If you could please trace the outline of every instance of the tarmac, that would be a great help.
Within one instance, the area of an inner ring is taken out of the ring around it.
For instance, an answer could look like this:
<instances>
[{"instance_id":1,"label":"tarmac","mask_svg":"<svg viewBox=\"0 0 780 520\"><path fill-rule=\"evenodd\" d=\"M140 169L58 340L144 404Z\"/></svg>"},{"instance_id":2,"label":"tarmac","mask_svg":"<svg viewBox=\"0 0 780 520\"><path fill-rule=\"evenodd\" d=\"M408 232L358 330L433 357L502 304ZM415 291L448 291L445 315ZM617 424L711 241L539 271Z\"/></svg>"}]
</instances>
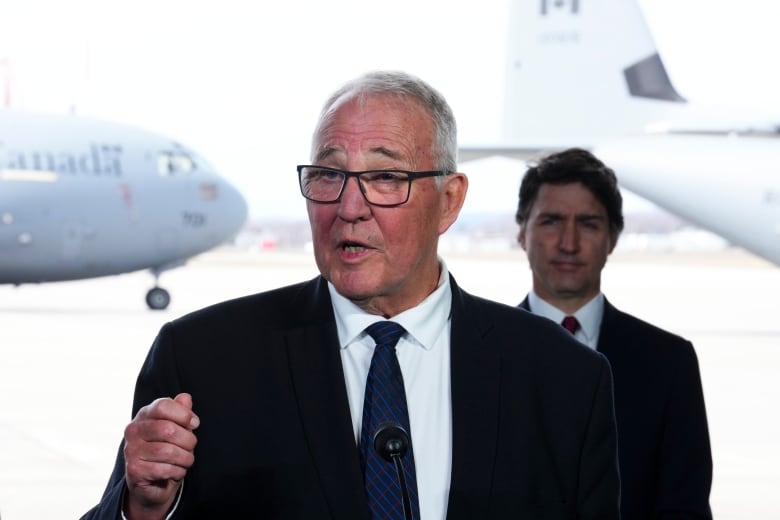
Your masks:
<instances>
[{"instance_id":1,"label":"tarmac","mask_svg":"<svg viewBox=\"0 0 780 520\"><path fill-rule=\"evenodd\" d=\"M4 520L77 519L98 501L107 482L125 425L129 422L133 388L138 371L157 330L167 321L211 303L311 278L317 274L310 252L245 252L223 249L196 258L185 267L163 274L161 284L172 294L172 305L165 311L147 311L143 296L154 280L145 272L91 280L13 287L0 285L0 514ZM711 500L714 517L720 520L775 520L780 518L780 338L779 307L780 269L738 250L689 253L613 253L605 270L602 287L613 305L693 341L699 358L713 450L714 476ZM442 255L460 285L471 292L515 306L530 288L530 274L522 250L500 252L446 253Z\"/></svg>"}]
</instances>

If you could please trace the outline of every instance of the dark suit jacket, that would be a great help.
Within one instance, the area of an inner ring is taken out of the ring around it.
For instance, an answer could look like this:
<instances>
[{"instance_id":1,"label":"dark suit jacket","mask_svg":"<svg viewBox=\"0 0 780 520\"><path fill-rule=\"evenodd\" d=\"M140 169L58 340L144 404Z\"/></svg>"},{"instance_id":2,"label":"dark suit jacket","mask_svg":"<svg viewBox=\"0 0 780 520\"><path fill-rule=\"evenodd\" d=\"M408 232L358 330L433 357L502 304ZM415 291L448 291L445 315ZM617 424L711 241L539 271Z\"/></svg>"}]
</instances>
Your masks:
<instances>
[{"instance_id":1,"label":"dark suit jacket","mask_svg":"<svg viewBox=\"0 0 780 520\"><path fill-rule=\"evenodd\" d=\"M164 325L138 377L132 414L156 398L186 391L193 395L194 410L201 418L194 464L184 480L184 491L174 518L370 519L352 425L332 308L326 282L320 276L308 282L218 304ZM453 293L451 339L451 366L453 425L453 457L448 519L516 518L531 519L618 519L619 487L611 373L606 358L580 345L552 322L518 309L474 297L459 289L452 278ZM88 519L116 519L124 486L124 463L121 450L101 503L84 516Z\"/></svg>"},{"instance_id":2,"label":"dark suit jacket","mask_svg":"<svg viewBox=\"0 0 780 520\"><path fill-rule=\"evenodd\" d=\"M618 310L606 300L597 349L607 357L613 370L620 473L622 490L621 516L623 520L666 519L711 519L709 499L712 475L712 463L707 421L697 358L692 344L688 341ZM527 297L519 306L529 310Z\"/></svg>"}]
</instances>

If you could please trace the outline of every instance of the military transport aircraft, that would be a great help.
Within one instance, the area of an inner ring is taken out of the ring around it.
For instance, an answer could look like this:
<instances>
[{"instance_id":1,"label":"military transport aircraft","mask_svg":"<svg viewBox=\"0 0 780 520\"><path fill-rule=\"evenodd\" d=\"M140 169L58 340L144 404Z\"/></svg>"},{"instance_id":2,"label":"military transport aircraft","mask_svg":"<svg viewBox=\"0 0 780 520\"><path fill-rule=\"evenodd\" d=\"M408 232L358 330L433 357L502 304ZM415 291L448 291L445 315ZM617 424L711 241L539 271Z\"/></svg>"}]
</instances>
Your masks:
<instances>
[{"instance_id":1,"label":"military transport aircraft","mask_svg":"<svg viewBox=\"0 0 780 520\"><path fill-rule=\"evenodd\" d=\"M248 206L241 194L194 151L166 137L137 128L73 115L48 115L5 110L0 112L0 283L19 284L83 279L150 269L155 279L155 286L147 292L146 301L151 309L165 309L170 301L170 294L156 283L162 271L181 265L189 258L226 242L239 231L246 219Z\"/></svg>"}]
</instances>

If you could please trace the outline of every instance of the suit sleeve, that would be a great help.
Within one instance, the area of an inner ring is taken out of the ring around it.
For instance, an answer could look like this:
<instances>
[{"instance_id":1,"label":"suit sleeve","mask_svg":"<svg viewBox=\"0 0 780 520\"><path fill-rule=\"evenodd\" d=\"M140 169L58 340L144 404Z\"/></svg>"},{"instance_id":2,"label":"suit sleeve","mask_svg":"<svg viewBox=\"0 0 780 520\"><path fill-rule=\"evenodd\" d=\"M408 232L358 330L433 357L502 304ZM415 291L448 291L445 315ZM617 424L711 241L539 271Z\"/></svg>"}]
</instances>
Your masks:
<instances>
[{"instance_id":1,"label":"suit sleeve","mask_svg":"<svg viewBox=\"0 0 780 520\"><path fill-rule=\"evenodd\" d=\"M706 413L699 368L695 352L691 343L686 341L686 349L679 349L685 353L676 365L666 412L666 417L662 440L660 471L656 518L693 519L712 519L709 501L712 476L712 460Z\"/></svg>"},{"instance_id":2,"label":"suit sleeve","mask_svg":"<svg viewBox=\"0 0 780 520\"><path fill-rule=\"evenodd\" d=\"M583 444L579 478L578 511L580 519L620 519L619 508L620 485L617 452L617 436L614 409L613 386L611 370L606 359L602 355L596 388L593 395L590 419Z\"/></svg>"}]
</instances>

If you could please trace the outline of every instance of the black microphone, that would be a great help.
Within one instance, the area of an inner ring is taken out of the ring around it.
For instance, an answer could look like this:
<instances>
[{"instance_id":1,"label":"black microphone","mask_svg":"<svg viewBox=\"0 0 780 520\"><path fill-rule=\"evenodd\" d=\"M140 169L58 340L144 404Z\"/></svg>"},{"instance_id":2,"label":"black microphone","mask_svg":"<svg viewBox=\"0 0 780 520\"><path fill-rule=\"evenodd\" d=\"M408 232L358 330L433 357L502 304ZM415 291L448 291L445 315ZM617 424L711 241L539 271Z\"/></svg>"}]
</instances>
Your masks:
<instances>
[{"instance_id":1,"label":"black microphone","mask_svg":"<svg viewBox=\"0 0 780 520\"><path fill-rule=\"evenodd\" d=\"M405 520L413 520L410 500L407 489L405 477L401 460L406 454L410 445L410 439L408 434L399 424L392 422L384 422L378 426L373 438L374 449L386 461L394 463L402 493L402 502Z\"/></svg>"}]
</instances>

